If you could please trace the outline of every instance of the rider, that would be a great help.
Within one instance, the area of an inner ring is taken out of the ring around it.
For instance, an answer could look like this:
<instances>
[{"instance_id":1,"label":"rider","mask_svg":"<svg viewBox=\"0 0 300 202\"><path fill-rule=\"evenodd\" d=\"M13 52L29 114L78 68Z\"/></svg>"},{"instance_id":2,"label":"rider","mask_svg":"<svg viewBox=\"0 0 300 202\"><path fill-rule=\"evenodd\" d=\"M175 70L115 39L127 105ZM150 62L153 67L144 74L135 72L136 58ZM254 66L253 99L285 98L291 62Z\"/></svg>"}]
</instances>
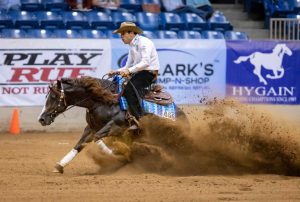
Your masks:
<instances>
[{"instance_id":1,"label":"rider","mask_svg":"<svg viewBox=\"0 0 300 202\"><path fill-rule=\"evenodd\" d=\"M160 66L157 52L153 42L147 38L141 35L143 32L135 23L131 22L123 22L118 29L113 32L113 33L122 35L120 36L124 44L128 44L130 47L127 61L125 66L115 71L111 71L109 75L113 75L117 73L120 73L122 77L131 77L124 90L124 94L123 94L127 101L130 113L134 116L133 121L134 124L129 128L133 130L138 129L139 119L143 116L143 112L142 107L139 102L139 96L143 96L145 92L145 88L151 85L156 79ZM136 94L136 90L140 94L138 95Z\"/></svg>"}]
</instances>

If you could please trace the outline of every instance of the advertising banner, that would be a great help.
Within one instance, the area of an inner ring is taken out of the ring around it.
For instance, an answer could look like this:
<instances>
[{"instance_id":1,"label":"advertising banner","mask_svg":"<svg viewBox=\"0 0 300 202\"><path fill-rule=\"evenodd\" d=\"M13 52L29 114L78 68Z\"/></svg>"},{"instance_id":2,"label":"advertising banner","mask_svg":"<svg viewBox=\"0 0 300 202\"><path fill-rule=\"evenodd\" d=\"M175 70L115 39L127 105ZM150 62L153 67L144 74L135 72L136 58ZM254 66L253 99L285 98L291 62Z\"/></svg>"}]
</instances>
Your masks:
<instances>
[{"instance_id":1,"label":"advertising banner","mask_svg":"<svg viewBox=\"0 0 300 202\"><path fill-rule=\"evenodd\" d=\"M200 104L204 97L210 99L215 97L224 98L225 94L226 56L226 51L225 40L153 40L158 52L160 64L158 83L164 86L167 91L171 93L175 100L175 104ZM112 40L112 62L114 69L124 66L126 62L129 47L122 44L122 40Z\"/></svg>"},{"instance_id":2,"label":"advertising banner","mask_svg":"<svg viewBox=\"0 0 300 202\"><path fill-rule=\"evenodd\" d=\"M299 104L300 88L300 70L299 66L300 62L300 43L295 42L277 41L243 41L243 42L227 41L227 66L226 77L227 81L226 94L227 97L232 97L246 103L287 104Z\"/></svg>"},{"instance_id":3,"label":"advertising banner","mask_svg":"<svg viewBox=\"0 0 300 202\"><path fill-rule=\"evenodd\" d=\"M0 46L0 106L25 106L44 105L45 97L48 91L48 86L51 81L57 80L63 77L70 77L74 78L82 76L89 76L100 77L111 70L111 49L109 40L73 39L39 39L35 40L29 39L1 39Z\"/></svg>"}]
</instances>

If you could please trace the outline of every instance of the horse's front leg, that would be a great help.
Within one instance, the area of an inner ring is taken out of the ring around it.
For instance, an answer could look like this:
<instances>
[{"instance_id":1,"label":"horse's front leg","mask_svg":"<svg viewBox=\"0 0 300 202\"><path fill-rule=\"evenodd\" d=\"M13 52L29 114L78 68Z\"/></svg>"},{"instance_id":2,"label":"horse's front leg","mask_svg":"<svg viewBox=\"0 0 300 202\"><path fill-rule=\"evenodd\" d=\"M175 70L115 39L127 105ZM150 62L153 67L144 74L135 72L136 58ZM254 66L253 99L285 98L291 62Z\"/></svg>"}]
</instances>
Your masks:
<instances>
[{"instance_id":1,"label":"horse's front leg","mask_svg":"<svg viewBox=\"0 0 300 202\"><path fill-rule=\"evenodd\" d=\"M89 126L87 126L84 131L80 139L73 149L63 157L60 161L56 163L55 167L56 168L52 171L58 173L63 173L64 171L64 167L70 163L76 156L86 145L86 143L91 142L93 139L93 135L92 131Z\"/></svg>"}]
</instances>

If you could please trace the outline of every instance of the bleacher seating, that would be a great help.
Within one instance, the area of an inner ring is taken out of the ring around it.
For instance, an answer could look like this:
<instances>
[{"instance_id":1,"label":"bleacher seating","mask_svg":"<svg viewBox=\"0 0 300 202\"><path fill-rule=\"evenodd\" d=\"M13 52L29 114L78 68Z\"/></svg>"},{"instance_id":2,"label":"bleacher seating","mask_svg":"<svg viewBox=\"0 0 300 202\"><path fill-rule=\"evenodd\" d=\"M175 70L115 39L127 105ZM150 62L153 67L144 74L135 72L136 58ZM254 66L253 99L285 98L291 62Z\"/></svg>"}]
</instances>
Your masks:
<instances>
[{"instance_id":1,"label":"bleacher seating","mask_svg":"<svg viewBox=\"0 0 300 202\"><path fill-rule=\"evenodd\" d=\"M210 27L212 30L224 32L228 30L232 30L233 28L229 21L226 18L222 12L214 12L214 13L210 19L209 18Z\"/></svg>"},{"instance_id":2,"label":"bleacher seating","mask_svg":"<svg viewBox=\"0 0 300 202\"><path fill-rule=\"evenodd\" d=\"M96 11L90 11L85 13L86 16L91 28L94 29L99 29L103 30L116 28L114 24L111 16L104 12Z\"/></svg>"},{"instance_id":3,"label":"bleacher seating","mask_svg":"<svg viewBox=\"0 0 300 202\"><path fill-rule=\"evenodd\" d=\"M182 19L184 23L185 23L188 30L193 30L198 31L209 30L209 24L207 22L197 15L193 13L183 13L185 14L181 14Z\"/></svg>"},{"instance_id":4,"label":"bleacher seating","mask_svg":"<svg viewBox=\"0 0 300 202\"><path fill-rule=\"evenodd\" d=\"M62 13L62 17L65 23L65 27L68 29L86 29L90 27L89 23L85 15L83 15L83 13L75 11L66 11Z\"/></svg>"},{"instance_id":5,"label":"bleacher seating","mask_svg":"<svg viewBox=\"0 0 300 202\"><path fill-rule=\"evenodd\" d=\"M268 29L270 25L270 19L273 18L285 18L289 15L294 14L298 14L296 13L300 12L300 1L298 0L275 0L277 1L271 0L259 0L261 1L257 3L261 3L264 9L264 13L265 19L264 27ZM252 5L250 4L256 1L254 0L247 0L249 5Z\"/></svg>"},{"instance_id":6,"label":"bleacher seating","mask_svg":"<svg viewBox=\"0 0 300 202\"><path fill-rule=\"evenodd\" d=\"M2 38L26 38L27 36L27 35L25 31L21 29L2 29L1 32Z\"/></svg>"},{"instance_id":7,"label":"bleacher seating","mask_svg":"<svg viewBox=\"0 0 300 202\"><path fill-rule=\"evenodd\" d=\"M78 31L74 30L66 29L55 29L53 32L54 36L57 38L81 38L81 36Z\"/></svg>"},{"instance_id":8,"label":"bleacher seating","mask_svg":"<svg viewBox=\"0 0 300 202\"><path fill-rule=\"evenodd\" d=\"M107 37L107 38L112 39L120 39L120 34L115 34L114 35L113 30L106 30L105 33Z\"/></svg>"},{"instance_id":9,"label":"bleacher seating","mask_svg":"<svg viewBox=\"0 0 300 202\"><path fill-rule=\"evenodd\" d=\"M27 37L30 38L54 38L53 31L48 29L28 29L27 32Z\"/></svg>"},{"instance_id":10,"label":"bleacher seating","mask_svg":"<svg viewBox=\"0 0 300 202\"><path fill-rule=\"evenodd\" d=\"M244 32L228 31L227 30L224 34L225 39L230 40L248 40L248 37L246 33Z\"/></svg>"},{"instance_id":11,"label":"bleacher seating","mask_svg":"<svg viewBox=\"0 0 300 202\"><path fill-rule=\"evenodd\" d=\"M173 30L177 31L180 30L184 30L185 28L185 23L178 14L174 13L166 12L164 12L160 14L161 20L161 27L159 28L166 30Z\"/></svg>"},{"instance_id":12,"label":"bleacher seating","mask_svg":"<svg viewBox=\"0 0 300 202\"><path fill-rule=\"evenodd\" d=\"M300 10L300 1L298 0L289 0L289 3L293 9L294 13L298 13Z\"/></svg>"},{"instance_id":13,"label":"bleacher seating","mask_svg":"<svg viewBox=\"0 0 300 202\"><path fill-rule=\"evenodd\" d=\"M158 32L157 30L158 38L163 39L177 39L178 37L176 32L171 30L165 30L167 31L163 30L159 30Z\"/></svg>"},{"instance_id":14,"label":"bleacher seating","mask_svg":"<svg viewBox=\"0 0 300 202\"><path fill-rule=\"evenodd\" d=\"M126 9L128 12L132 12L134 13L142 11L142 6L139 0L120 0L120 8Z\"/></svg>"},{"instance_id":15,"label":"bleacher seating","mask_svg":"<svg viewBox=\"0 0 300 202\"><path fill-rule=\"evenodd\" d=\"M114 12L112 13L112 17L114 24L115 28L118 28L122 22L127 21L136 22L136 19L134 15L128 12Z\"/></svg>"},{"instance_id":16,"label":"bleacher seating","mask_svg":"<svg viewBox=\"0 0 300 202\"><path fill-rule=\"evenodd\" d=\"M95 38L93 39L99 38L97 39L102 38L106 38L106 37L105 33L99 30L83 29L78 31L80 32L80 35L84 38Z\"/></svg>"},{"instance_id":17,"label":"bleacher seating","mask_svg":"<svg viewBox=\"0 0 300 202\"><path fill-rule=\"evenodd\" d=\"M14 21L14 27L20 29L25 29L32 28L32 29L40 27L37 19L34 13L25 11L9 11L8 13Z\"/></svg>"},{"instance_id":18,"label":"bleacher seating","mask_svg":"<svg viewBox=\"0 0 300 202\"><path fill-rule=\"evenodd\" d=\"M69 9L69 5L67 4L65 0L42 0L42 4L44 5L45 9L45 10L58 11L62 11L67 10Z\"/></svg>"},{"instance_id":19,"label":"bleacher seating","mask_svg":"<svg viewBox=\"0 0 300 202\"><path fill-rule=\"evenodd\" d=\"M145 12L138 12L136 15L137 24L141 29L146 30L158 30L159 28L159 14L155 13Z\"/></svg>"},{"instance_id":20,"label":"bleacher seating","mask_svg":"<svg viewBox=\"0 0 300 202\"><path fill-rule=\"evenodd\" d=\"M50 11L36 11L35 14L39 22L40 28L45 29L61 29L65 27L65 25L61 15L59 13Z\"/></svg>"},{"instance_id":21,"label":"bleacher seating","mask_svg":"<svg viewBox=\"0 0 300 202\"><path fill-rule=\"evenodd\" d=\"M41 0L22 0L20 1L21 5L21 10L28 11L39 11L44 10L44 5L39 1Z\"/></svg>"},{"instance_id":22,"label":"bleacher seating","mask_svg":"<svg viewBox=\"0 0 300 202\"><path fill-rule=\"evenodd\" d=\"M14 23L11 16L10 16L5 12L0 12L0 29L7 28L12 28L14 27Z\"/></svg>"},{"instance_id":23,"label":"bleacher seating","mask_svg":"<svg viewBox=\"0 0 300 202\"><path fill-rule=\"evenodd\" d=\"M218 31L203 31L202 33L202 37L205 39L224 39L224 34L223 36L222 32Z\"/></svg>"},{"instance_id":24,"label":"bleacher seating","mask_svg":"<svg viewBox=\"0 0 300 202\"><path fill-rule=\"evenodd\" d=\"M122 22L127 21L135 22L144 31L143 35L153 39L217 39L226 37L226 39L245 37L243 34L241 36L235 32L226 32L234 29L222 12L216 11L209 21L203 19L196 14L192 13L181 13L181 14L169 12L142 12L142 3L151 4L160 4L160 0L121 0L121 9L117 10L111 10L111 12L102 12L95 9L88 11L72 11L67 3L63 0L21 0L21 10L9 10L0 11L0 29L16 29L13 37L18 38L18 36L37 38L57 37L60 38L101 38L120 39L120 34L112 34L112 31L118 28ZM219 31L217 32L205 32L207 31ZM10 33L5 33L6 37ZM125 9L131 12L124 11Z\"/></svg>"},{"instance_id":25,"label":"bleacher seating","mask_svg":"<svg viewBox=\"0 0 300 202\"><path fill-rule=\"evenodd\" d=\"M178 37L182 39L200 39L202 38L200 33L197 31L179 31L178 33Z\"/></svg>"},{"instance_id":26,"label":"bleacher seating","mask_svg":"<svg viewBox=\"0 0 300 202\"><path fill-rule=\"evenodd\" d=\"M144 30L142 35L148 38L153 39L157 39L158 37L156 32L154 31L152 31Z\"/></svg>"}]
</instances>

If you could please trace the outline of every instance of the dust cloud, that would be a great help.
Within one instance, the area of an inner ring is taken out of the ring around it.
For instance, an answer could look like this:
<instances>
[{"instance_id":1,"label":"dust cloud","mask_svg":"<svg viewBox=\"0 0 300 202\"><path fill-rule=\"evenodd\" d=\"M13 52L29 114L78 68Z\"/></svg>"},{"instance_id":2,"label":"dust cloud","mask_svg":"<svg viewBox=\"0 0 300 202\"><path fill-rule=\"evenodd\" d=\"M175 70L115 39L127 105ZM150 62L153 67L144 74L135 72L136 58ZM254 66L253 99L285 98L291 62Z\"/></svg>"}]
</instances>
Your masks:
<instances>
[{"instance_id":1,"label":"dust cloud","mask_svg":"<svg viewBox=\"0 0 300 202\"><path fill-rule=\"evenodd\" d=\"M273 119L271 115L257 110L251 106L242 104L232 101L219 101L215 100L207 103L204 110L198 110L197 107L191 109L186 113L189 118L190 125L190 129L187 128L189 122L185 121L178 121L174 122L163 119L159 119L147 116L140 121L143 129L141 136L137 136L126 133L121 137L113 137L106 140L107 144L114 149L115 157L110 157L100 152L100 150L94 146L89 150L89 154L92 158L100 167L100 173L130 170L163 174L170 175L204 175L227 174L275 174L300 176L300 144L299 140L300 134L293 128Z\"/></svg>"}]
</instances>

